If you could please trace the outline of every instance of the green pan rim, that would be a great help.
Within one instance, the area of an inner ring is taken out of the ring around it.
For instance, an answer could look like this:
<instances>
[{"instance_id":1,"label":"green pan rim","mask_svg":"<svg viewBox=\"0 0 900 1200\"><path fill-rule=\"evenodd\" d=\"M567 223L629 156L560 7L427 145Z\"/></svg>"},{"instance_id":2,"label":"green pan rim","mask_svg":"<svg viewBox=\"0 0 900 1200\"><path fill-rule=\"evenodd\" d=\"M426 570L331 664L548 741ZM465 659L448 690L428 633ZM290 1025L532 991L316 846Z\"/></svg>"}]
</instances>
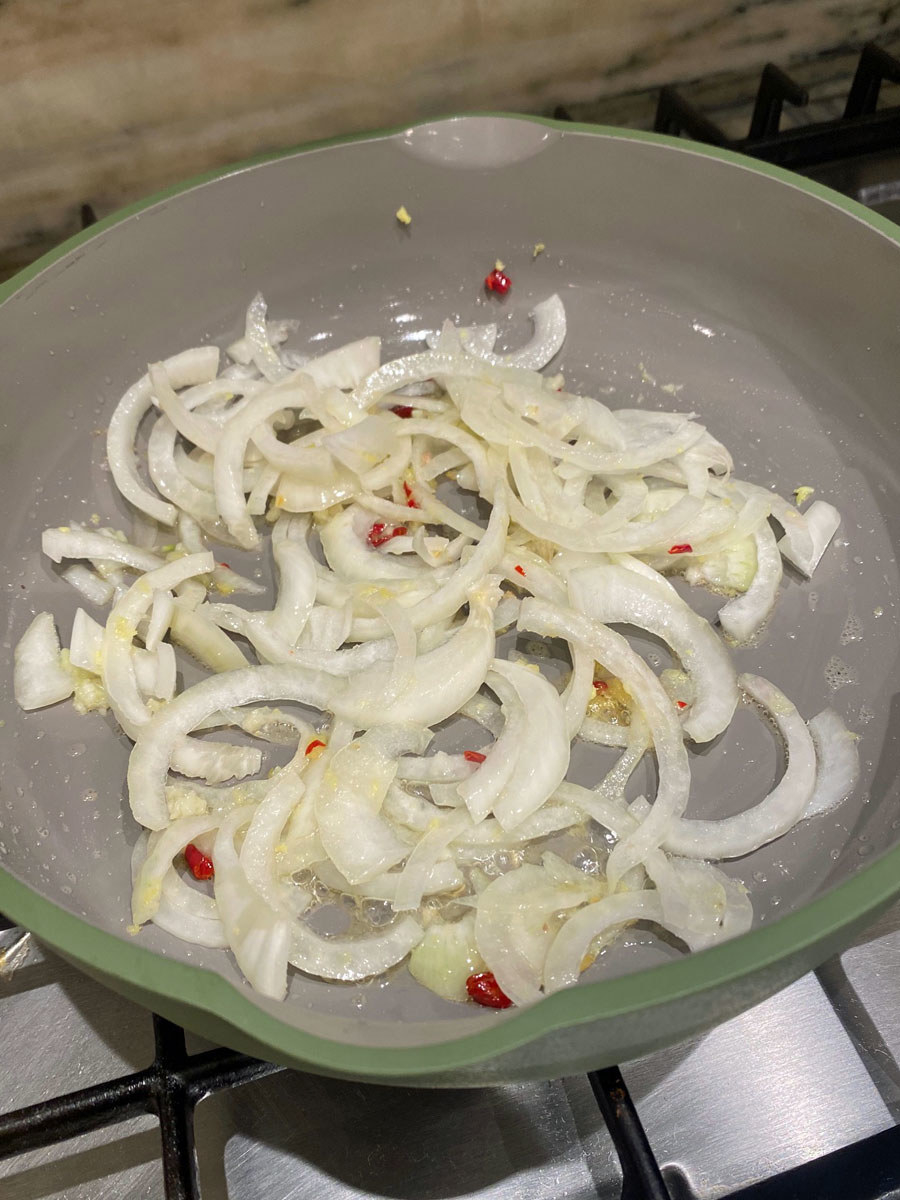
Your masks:
<instances>
[{"instance_id":1,"label":"green pan rim","mask_svg":"<svg viewBox=\"0 0 900 1200\"><path fill-rule=\"evenodd\" d=\"M244 992L216 972L165 957L116 934L106 932L52 902L0 868L0 909L49 945L104 974L178 1004L211 1013L273 1053L327 1072L357 1076L400 1078L442 1074L494 1057L562 1028L658 1008L740 982L782 960L801 954L856 924L900 893L900 846L896 846L821 897L772 924L754 930L734 940L672 962L554 994L530 1008L499 1015L495 1025L452 1040L422 1046L374 1047L336 1041L297 1029L258 1007ZM474 112L435 119L444 121L486 117L522 121L562 132L652 143L685 153L718 160L763 175L824 201L900 245L900 227L831 189L787 171L721 148L698 145L663 135L514 114ZM0 305L47 268L92 237L163 201L208 182L298 153L399 135L409 126L309 143L289 150L264 155L197 176L123 208L61 244L0 286Z\"/></svg>"}]
</instances>

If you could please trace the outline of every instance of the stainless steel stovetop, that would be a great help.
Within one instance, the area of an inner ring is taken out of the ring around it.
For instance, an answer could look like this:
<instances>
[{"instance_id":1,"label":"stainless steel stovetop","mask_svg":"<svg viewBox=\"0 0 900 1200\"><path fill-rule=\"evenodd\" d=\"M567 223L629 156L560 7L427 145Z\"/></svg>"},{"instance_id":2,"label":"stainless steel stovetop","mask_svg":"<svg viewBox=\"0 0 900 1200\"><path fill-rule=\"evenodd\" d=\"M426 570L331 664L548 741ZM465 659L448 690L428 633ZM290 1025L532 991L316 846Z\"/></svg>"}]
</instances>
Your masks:
<instances>
[{"instance_id":1,"label":"stainless steel stovetop","mask_svg":"<svg viewBox=\"0 0 900 1200\"><path fill-rule=\"evenodd\" d=\"M352 1197L388 1197L404 1200L451 1200L458 1197L522 1197L528 1200L620 1200L621 1176L617 1158L586 1077L479 1090L429 1092L357 1085L286 1072L202 1100L196 1111L197 1152L203 1200L348 1200ZM713 1200L900 1123L900 909L897 905L853 948L753 1010L688 1043L623 1065L622 1070L674 1198ZM3 1064L0 1106L8 1111L145 1067L154 1056L150 1014L92 981L30 941L7 958L0 980ZM158 1125L149 1115L0 1163L0 1195L5 1200L158 1200L163 1194ZM21 941L21 930L0 932L0 947L7 950Z\"/></svg>"}]
</instances>

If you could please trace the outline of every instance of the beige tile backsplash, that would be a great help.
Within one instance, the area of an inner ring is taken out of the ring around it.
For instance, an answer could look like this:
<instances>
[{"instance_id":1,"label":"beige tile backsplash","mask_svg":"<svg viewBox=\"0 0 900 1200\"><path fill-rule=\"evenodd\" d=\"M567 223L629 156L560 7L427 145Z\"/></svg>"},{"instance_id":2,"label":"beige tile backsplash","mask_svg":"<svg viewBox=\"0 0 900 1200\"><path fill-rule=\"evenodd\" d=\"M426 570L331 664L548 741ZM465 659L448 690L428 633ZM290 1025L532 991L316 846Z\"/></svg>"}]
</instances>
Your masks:
<instances>
[{"instance_id":1,"label":"beige tile backsplash","mask_svg":"<svg viewBox=\"0 0 900 1200\"><path fill-rule=\"evenodd\" d=\"M666 83L755 70L770 58L782 65L832 57L873 37L888 42L900 35L900 4L859 0L750 0L734 4L715 0L323 0L7 0L0 8L0 265L17 266L77 228L79 204L87 200L101 213L176 180L255 153L344 132L410 122L433 114L480 108L548 112L556 105L645 92ZM638 123L646 120L647 102L616 105L617 120Z\"/></svg>"}]
</instances>

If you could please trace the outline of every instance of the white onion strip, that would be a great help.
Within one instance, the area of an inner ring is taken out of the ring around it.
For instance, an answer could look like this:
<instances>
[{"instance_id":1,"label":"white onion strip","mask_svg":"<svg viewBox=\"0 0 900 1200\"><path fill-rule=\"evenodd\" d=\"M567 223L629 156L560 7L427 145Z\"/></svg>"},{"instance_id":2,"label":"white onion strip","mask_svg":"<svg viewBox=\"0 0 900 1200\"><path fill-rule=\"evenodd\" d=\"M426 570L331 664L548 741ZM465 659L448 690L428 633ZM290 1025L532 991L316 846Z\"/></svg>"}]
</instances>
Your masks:
<instances>
[{"instance_id":1,"label":"white onion strip","mask_svg":"<svg viewBox=\"0 0 900 1200\"><path fill-rule=\"evenodd\" d=\"M802 815L813 794L816 778L816 756L812 737L794 705L770 682L760 677L744 674L739 679L743 690L770 715L785 742L788 761L784 775L769 795L757 805L734 816L717 820L682 819L672 824L665 837L665 847L671 852L697 858L733 858L748 853L774 839L791 828Z\"/></svg>"}]
</instances>

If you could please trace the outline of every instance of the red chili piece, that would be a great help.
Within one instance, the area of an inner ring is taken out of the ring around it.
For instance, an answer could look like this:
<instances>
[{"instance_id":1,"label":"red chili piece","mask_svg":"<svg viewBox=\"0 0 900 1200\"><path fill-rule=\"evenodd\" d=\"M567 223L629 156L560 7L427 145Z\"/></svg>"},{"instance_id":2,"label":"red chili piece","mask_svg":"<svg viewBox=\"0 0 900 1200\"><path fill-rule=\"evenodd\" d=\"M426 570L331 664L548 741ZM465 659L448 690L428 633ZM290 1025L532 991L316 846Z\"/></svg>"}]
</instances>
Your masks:
<instances>
[{"instance_id":1,"label":"red chili piece","mask_svg":"<svg viewBox=\"0 0 900 1200\"><path fill-rule=\"evenodd\" d=\"M414 508L418 508L420 507L416 501L409 483L405 482L403 484L404 492L407 498L407 507Z\"/></svg>"},{"instance_id":2,"label":"red chili piece","mask_svg":"<svg viewBox=\"0 0 900 1200\"><path fill-rule=\"evenodd\" d=\"M326 743L320 739L313 739L307 746L305 750L305 755L309 755L314 750L319 747L325 747Z\"/></svg>"},{"instance_id":3,"label":"red chili piece","mask_svg":"<svg viewBox=\"0 0 900 1200\"><path fill-rule=\"evenodd\" d=\"M408 533L406 526L398 526L389 531L384 522L375 522L369 530L367 537L368 544L374 548L383 545L395 537L404 536Z\"/></svg>"},{"instance_id":4,"label":"red chili piece","mask_svg":"<svg viewBox=\"0 0 900 1200\"><path fill-rule=\"evenodd\" d=\"M463 756L467 761L475 763L484 763L486 756L479 752L469 750L465 750Z\"/></svg>"},{"instance_id":5,"label":"red chili piece","mask_svg":"<svg viewBox=\"0 0 900 1200\"><path fill-rule=\"evenodd\" d=\"M676 702L678 709L683 709L687 707L687 703L683 701L679 700Z\"/></svg>"},{"instance_id":6,"label":"red chili piece","mask_svg":"<svg viewBox=\"0 0 900 1200\"><path fill-rule=\"evenodd\" d=\"M670 554L675 554L692 553L692 548L691 544L686 543L684 544L678 544L671 547L668 552Z\"/></svg>"},{"instance_id":7,"label":"red chili piece","mask_svg":"<svg viewBox=\"0 0 900 1200\"><path fill-rule=\"evenodd\" d=\"M492 972L488 971L471 975L466 982L466 987L469 997L482 1006L498 1009L505 1009L512 1006L512 1002L500 988Z\"/></svg>"},{"instance_id":8,"label":"red chili piece","mask_svg":"<svg viewBox=\"0 0 900 1200\"><path fill-rule=\"evenodd\" d=\"M412 406L404 405L397 405L392 407L391 411L399 417L404 419L408 419L412 417L414 411Z\"/></svg>"},{"instance_id":9,"label":"red chili piece","mask_svg":"<svg viewBox=\"0 0 900 1200\"><path fill-rule=\"evenodd\" d=\"M609 685L607 681L601 679L593 680L593 686L595 690L602 692L608 690Z\"/></svg>"},{"instance_id":10,"label":"red chili piece","mask_svg":"<svg viewBox=\"0 0 900 1200\"><path fill-rule=\"evenodd\" d=\"M514 569L518 573L524 577L526 573L524 569L520 564L516 564Z\"/></svg>"},{"instance_id":11,"label":"red chili piece","mask_svg":"<svg viewBox=\"0 0 900 1200\"><path fill-rule=\"evenodd\" d=\"M185 862L195 878L199 880L210 880L214 875L214 866L212 860L196 847L193 843L189 843L184 850Z\"/></svg>"},{"instance_id":12,"label":"red chili piece","mask_svg":"<svg viewBox=\"0 0 900 1200\"><path fill-rule=\"evenodd\" d=\"M511 284L511 280L504 272L495 268L485 277L484 284L486 289L499 295L504 295L510 290Z\"/></svg>"},{"instance_id":13,"label":"red chili piece","mask_svg":"<svg viewBox=\"0 0 900 1200\"><path fill-rule=\"evenodd\" d=\"M220 568L223 568L230 571L230 567L228 563L225 562L221 562L217 564Z\"/></svg>"}]
</instances>

